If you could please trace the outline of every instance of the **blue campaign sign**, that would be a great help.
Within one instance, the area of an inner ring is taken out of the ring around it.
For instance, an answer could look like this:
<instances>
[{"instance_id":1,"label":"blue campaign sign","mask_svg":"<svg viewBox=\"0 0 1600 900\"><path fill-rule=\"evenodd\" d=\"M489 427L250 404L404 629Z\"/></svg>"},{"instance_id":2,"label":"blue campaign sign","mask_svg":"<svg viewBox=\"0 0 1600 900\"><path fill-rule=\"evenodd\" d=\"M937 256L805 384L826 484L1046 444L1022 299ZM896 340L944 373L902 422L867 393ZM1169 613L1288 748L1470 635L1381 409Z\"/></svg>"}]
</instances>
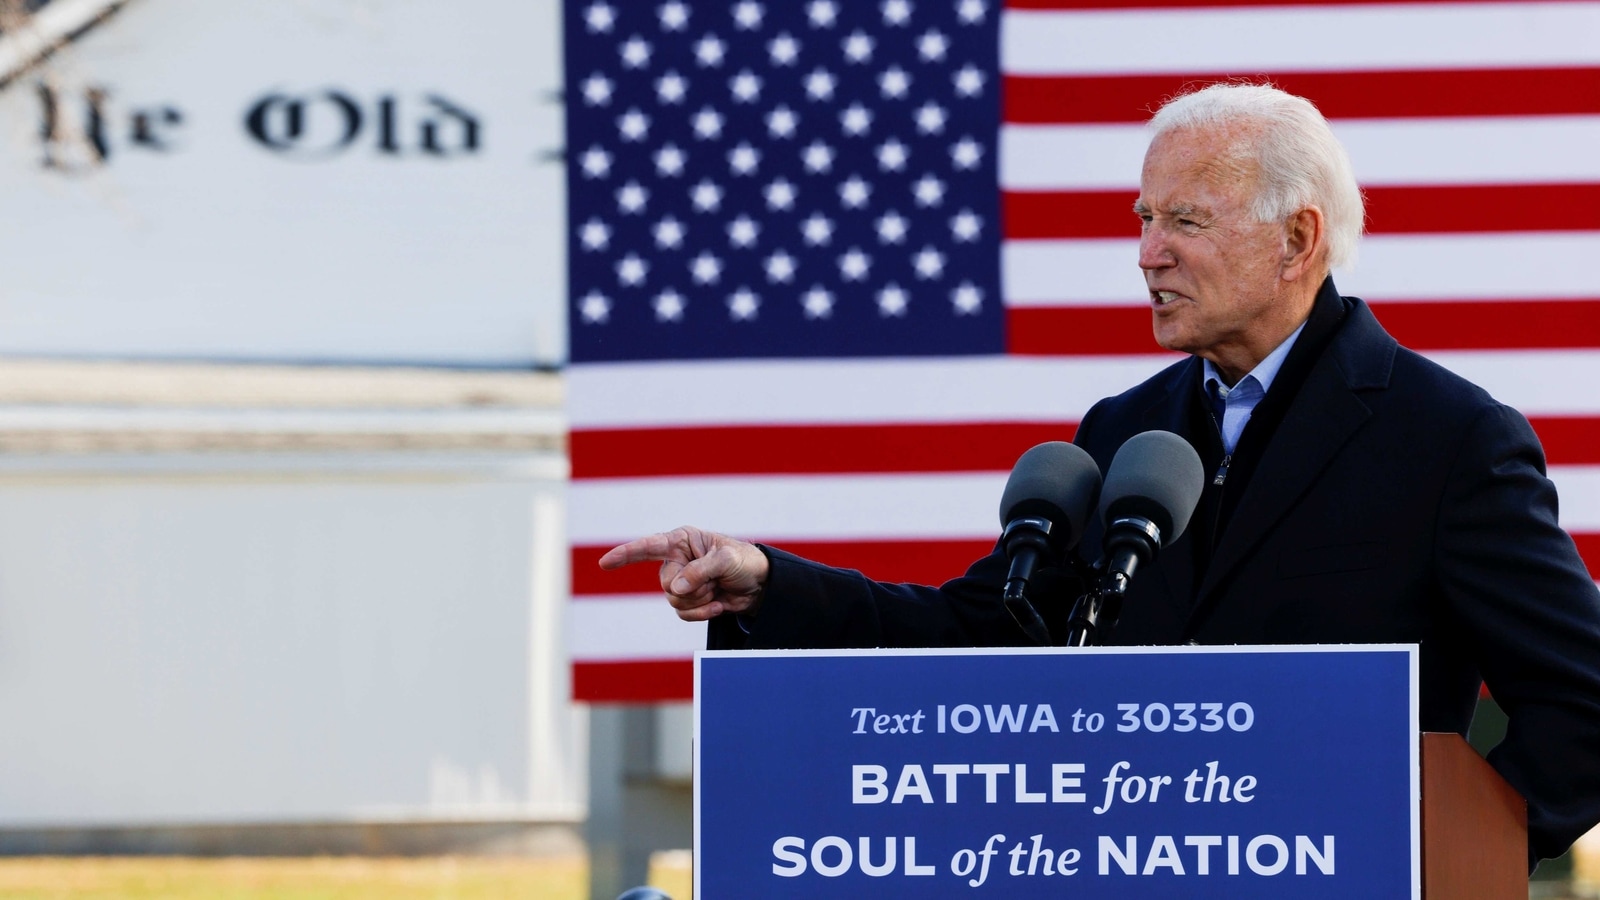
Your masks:
<instances>
[{"instance_id":1,"label":"blue campaign sign","mask_svg":"<svg viewBox=\"0 0 1600 900\"><path fill-rule=\"evenodd\" d=\"M702 652L696 661L696 897L705 900L761 898L894 897L1265 898L1420 897L1416 647L1410 646L1346 647L734 652Z\"/></svg>"}]
</instances>

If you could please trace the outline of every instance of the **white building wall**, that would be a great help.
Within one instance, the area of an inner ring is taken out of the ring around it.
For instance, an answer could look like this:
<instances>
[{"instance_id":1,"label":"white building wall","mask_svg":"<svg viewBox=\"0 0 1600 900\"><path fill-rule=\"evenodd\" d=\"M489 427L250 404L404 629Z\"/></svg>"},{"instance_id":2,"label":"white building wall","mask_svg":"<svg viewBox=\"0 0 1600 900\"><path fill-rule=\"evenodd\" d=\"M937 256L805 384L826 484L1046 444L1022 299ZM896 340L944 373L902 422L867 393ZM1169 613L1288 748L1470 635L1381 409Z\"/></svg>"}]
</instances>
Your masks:
<instances>
[{"instance_id":1,"label":"white building wall","mask_svg":"<svg viewBox=\"0 0 1600 900\"><path fill-rule=\"evenodd\" d=\"M8 459L0 467L0 734L0 826L418 818L572 818L582 814L582 726L568 702L559 615L565 578L561 510L565 461L558 455L343 456L150 456Z\"/></svg>"}]
</instances>

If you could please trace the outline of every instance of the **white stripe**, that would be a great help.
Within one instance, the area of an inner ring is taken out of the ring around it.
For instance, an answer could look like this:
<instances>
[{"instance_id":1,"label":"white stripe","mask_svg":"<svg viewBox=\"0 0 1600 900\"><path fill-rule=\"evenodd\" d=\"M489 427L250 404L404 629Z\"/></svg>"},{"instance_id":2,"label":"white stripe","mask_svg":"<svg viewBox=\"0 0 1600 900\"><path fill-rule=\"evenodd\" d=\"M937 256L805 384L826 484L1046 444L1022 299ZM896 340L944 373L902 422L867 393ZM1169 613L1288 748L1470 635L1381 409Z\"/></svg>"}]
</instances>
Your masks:
<instances>
[{"instance_id":1,"label":"white stripe","mask_svg":"<svg viewBox=\"0 0 1600 900\"><path fill-rule=\"evenodd\" d=\"M1358 180L1365 186L1398 185L1500 184L1585 182L1600 180L1600 116L1551 116L1370 120L1334 120L1332 129L1348 151ZM999 181L1008 190L1067 190L1138 189L1141 162L1150 136L1143 123L1067 125L1006 125L1000 131Z\"/></svg>"},{"instance_id":2,"label":"white stripe","mask_svg":"<svg viewBox=\"0 0 1600 900\"><path fill-rule=\"evenodd\" d=\"M1447 351L1426 353L1427 357L1488 391L1497 401L1515 408L1528 416L1600 416L1600 392L1591 387L1600 382L1600 350L1525 350L1520 351Z\"/></svg>"},{"instance_id":3,"label":"white stripe","mask_svg":"<svg viewBox=\"0 0 1600 900\"><path fill-rule=\"evenodd\" d=\"M706 646L706 625L681 621L661 594L589 596L568 604L565 609L567 620L567 649L573 661L616 661L689 657Z\"/></svg>"},{"instance_id":4,"label":"white stripe","mask_svg":"<svg viewBox=\"0 0 1600 900\"><path fill-rule=\"evenodd\" d=\"M635 365L574 366L568 371L574 394L594 394L579 408L585 428L722 425L735 420L744 403L761 414L750 418L751 424L798 425L826 422L927 422L1044 421L1077 422L1094 402L1133 387L1176 357L1099 357L893 362L863 370L859 362L842 362L837 383L823 371L796 373L796 363L758 362L700 363L660 363L660 380ZM1515 350L1511 351L1437 351L1425 355L1491 392L1498 400L1531 415L1600 415L1600 392L1588 387L1600 383L1600 350ZM664 389L660 384L715 384L692 403L682 403L682 388ZM850 396L849 410L830 410L826 397Z\"/></svg>"},{"instance_id":5,"label":"white stripe","mask_svg":"<svg viewBox=\"0 0 1600 900\"><path fill-rule=\"evenodd\" d=\"M1336 273L1343 292L1373 300L1560 298L1600 297L1600 273L1582 261L1600 259L1600 232L1528 233L1369 236L1360 244L1358 264L1351 270ZM1150 301L1138 265L1138 239L1013 240L1002 245L1002 274L1007 306L1145 305Z\"/></svg>"},{"instance_id":6,"label":"white stripe","mask_svg":"<svg viewBox=\"0 0 1600 900\"><path fill-rule=\"evenodd\" d=\"M569 541L576 545L608 545L676 527L687 522L755 541L885 538L993 539L998 533L998 503L1007 478L1006 472L911 475L748 477L578 480L571 485L569 496Z\"/></svg>"},{"instance_id":7,"label":"white stripe","mask_svg":"<svg viewBox=\"0 0 1600 900\"><path fill-rule=\"evenodd\" d=\"M1591 532L1600 531L1600 466L1553 466L1548 469L1551 480L1555 483L1559 498L1559 520L1562 527L1572 532Z\"/></svg>"},{"instance_id":8,"label":"white stripe","mask_svg":"<svg viewBox=\"0 0 1600 900\"><path fill-rule=\"evenodd\" d=\"M1584 65L1600 62L1600 3L1462 3L1323 7L1310 5L1263 8L1007 11L1001 20L1001 57L1004 70L1020 74L1210 73Z\"/></svg>"},{"instance_id":9,"label":"white stripe","mask_svg":"<svg viewBox=\"0 0 1600 900\"><path fill-rule=\"evenodd\" d=\"M846 423L1057 421L1074 422L1098 399L1121 392L1177 360L1175 354L1100 358L988 357L845 360L669 362L574 365L567 371L572 423L576 430L623 427Z\"/></svg>"}]
</instances>

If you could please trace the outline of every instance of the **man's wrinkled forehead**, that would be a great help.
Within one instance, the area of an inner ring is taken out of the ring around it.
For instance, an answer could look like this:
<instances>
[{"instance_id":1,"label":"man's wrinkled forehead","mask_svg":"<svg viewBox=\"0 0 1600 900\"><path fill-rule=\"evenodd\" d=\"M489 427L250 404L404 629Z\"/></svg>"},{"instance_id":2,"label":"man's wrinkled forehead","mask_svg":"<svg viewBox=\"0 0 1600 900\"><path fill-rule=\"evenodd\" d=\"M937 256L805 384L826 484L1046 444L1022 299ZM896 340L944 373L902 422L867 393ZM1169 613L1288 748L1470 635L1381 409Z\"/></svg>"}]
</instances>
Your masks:
<instances>
[{"instance_id":1,"label":"man's wrinkled forehead","mask_svg":"<svg viewBox=\"0 0 1600 900\"><path fill-rule=\"evenodd\" d=\"M1185 182L1229 192L1254 185L1259 173L1259 166L1256 156L1256 129L1236 125L1198 126L1175 129L1157 135L1147 148L1141 173L1141 194L1147 194L1152 188L1151 180L1158 175L1168 178L1177 174Z\"/></svg>"}]
</instances>

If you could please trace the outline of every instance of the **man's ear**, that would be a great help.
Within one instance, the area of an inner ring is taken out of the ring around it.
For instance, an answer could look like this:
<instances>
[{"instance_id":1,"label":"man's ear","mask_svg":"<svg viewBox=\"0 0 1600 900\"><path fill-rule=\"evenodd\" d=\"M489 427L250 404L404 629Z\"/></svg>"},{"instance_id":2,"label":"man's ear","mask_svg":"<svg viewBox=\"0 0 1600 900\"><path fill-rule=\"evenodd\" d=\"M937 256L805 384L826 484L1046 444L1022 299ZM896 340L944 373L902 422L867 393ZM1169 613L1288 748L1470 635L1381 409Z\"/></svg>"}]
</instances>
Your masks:
<instances>
[{"instance_id":1,"label":"man's ear","mask_svg":"<svg viewBox=\"0 0 1600 900\"><path fill-rule=\"evenodd\" d=\"M1301 210L1290 217L1286 224L1285 255L1281 263L1280 276L1284 281L1296 281L1313 274L1320 280L1323 273L1326 243L1325 220L1320 209L1314 206Z\"/></svg>"}]
</instances>

